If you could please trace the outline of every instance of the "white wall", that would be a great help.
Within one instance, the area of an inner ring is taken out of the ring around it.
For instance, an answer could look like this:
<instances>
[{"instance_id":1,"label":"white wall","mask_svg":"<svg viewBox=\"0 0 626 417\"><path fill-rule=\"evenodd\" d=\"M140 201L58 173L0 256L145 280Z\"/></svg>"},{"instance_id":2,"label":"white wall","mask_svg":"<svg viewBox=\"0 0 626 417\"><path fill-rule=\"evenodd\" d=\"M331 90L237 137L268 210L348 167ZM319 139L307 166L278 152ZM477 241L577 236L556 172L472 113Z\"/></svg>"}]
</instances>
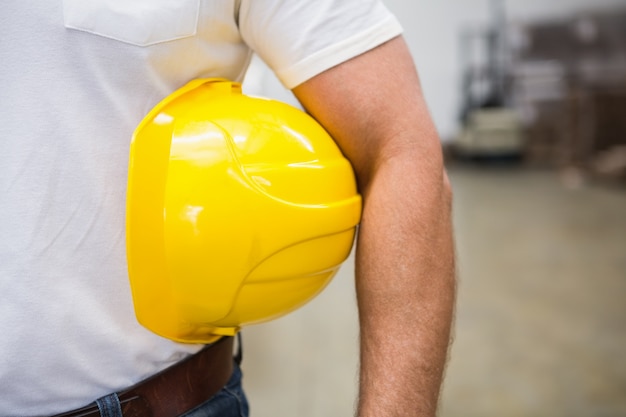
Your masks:
<instances>
[{"instance_id":1,"label":"white wall","mask_svg":"<svg viewBox=\"0 0 626 417\"><path fill-rule=\"evenodd\" d=\"M387 5L398 17L405 29L405 36L412 52L420 74L427 101L436 125L443 140L451 139L457 133L460 102L460 69L458 44L459 32L464 27L485 25L489 20L489 0L384 0ZM506 7L509 20L520 21L552 18L574 14L593 7L594 9L620 6L626 6L626 0L506 0ZM292 102L293 98L260 62L255 62L246 83L248 91Z\"/></svg>"}]
</instances>

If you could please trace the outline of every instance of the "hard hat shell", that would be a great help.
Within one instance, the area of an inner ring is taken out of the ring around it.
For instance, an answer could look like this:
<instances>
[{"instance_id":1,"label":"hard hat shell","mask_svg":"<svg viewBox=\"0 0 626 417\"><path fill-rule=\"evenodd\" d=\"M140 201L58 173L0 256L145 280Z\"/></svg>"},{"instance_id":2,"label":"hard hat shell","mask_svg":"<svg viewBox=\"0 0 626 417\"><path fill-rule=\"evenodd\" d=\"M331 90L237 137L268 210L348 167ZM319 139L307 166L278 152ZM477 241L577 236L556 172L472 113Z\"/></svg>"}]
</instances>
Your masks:
<instances>
[{"instance_id":1,"label":"hard hat shell","mask_svg":"<svg viewBox=\"0 0 626 417\"><path fill-rule=\"evenodd\" d=\"M271 320L298 308L318 294L330 281L350 252L361 213L361 205L351 165L325 130L312 118L301 110L281 102L242 95L240 83L217 79L201 79L192 81L163 100L144 119L135 131L131 145L127 198L126 230L128 267L136 316L141 324L157 334L181 342L208 343L223 335L232 335L242 326Z\"/></svg>"}]
</instances>

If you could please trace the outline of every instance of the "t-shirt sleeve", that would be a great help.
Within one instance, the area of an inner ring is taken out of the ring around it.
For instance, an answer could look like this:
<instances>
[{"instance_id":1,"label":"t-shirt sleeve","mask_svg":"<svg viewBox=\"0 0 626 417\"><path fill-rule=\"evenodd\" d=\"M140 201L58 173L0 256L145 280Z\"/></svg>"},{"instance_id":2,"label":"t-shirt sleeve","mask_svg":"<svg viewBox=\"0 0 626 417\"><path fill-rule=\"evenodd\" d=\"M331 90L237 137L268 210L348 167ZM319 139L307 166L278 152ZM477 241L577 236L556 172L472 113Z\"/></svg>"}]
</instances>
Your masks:
<instances>
[{"instance_id":1,"label":"t-shirt sleeve","mask_svg":"<svg viewBox=\"0 0 626 417\"><path fill-rule=\"evenodd\" d=\"M242 0L239 13L239 25L241 34L244 40L265 62L275 73L285 87L290 89L324 71L371 49L403 33L401 26L393 14L378 0Z\"/></svg>"}]
</instances>

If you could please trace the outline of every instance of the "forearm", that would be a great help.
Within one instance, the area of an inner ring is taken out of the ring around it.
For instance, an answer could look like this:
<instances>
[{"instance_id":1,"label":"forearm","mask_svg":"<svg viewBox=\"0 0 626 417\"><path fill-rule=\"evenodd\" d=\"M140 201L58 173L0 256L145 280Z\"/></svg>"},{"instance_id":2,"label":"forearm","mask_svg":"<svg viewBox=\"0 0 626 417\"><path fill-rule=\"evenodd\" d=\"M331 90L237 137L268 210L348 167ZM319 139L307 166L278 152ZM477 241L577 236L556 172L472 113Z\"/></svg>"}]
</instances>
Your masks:
<instances>
[{"instance_id":1,"label":"forearm","mask_svg":"<svg viewBox=\"0 0 626 417\"><path fill-rule=\"evenodd\" d=\"M431 416L435 413L447 352L454 301L454 255L450 216L450 192L442 169L436 167L415 167L415 160L407 155L391 159L379 166L365 193L365 204L357 251L357 275L356 279L361 329L361 366L359 416Z\"/></svg>"}]
</instances>

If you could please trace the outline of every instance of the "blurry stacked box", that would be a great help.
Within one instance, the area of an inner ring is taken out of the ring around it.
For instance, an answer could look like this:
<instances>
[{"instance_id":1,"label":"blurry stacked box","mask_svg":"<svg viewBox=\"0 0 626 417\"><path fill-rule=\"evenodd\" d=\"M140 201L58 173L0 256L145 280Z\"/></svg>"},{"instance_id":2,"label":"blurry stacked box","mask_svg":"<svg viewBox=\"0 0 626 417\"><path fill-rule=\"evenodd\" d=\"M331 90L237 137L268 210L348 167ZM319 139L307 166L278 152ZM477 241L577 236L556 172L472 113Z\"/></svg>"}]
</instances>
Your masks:
<instances>
[{"instance_id":1,"label":"blurry stacked box","mask_svg":"<svg viewBox=\"0 0 626 417\"><path fill-rule=\"evenodd\" d=\"M601 12L592 12L558 21L527 23L516 26L513 47L513 63L511 67L511 100L521 116L525 133L525 156L528 163L561 168L574 168L586 173L609 177L626 178L626 88L626 9Z\"/></svg>"}]
</instances>

